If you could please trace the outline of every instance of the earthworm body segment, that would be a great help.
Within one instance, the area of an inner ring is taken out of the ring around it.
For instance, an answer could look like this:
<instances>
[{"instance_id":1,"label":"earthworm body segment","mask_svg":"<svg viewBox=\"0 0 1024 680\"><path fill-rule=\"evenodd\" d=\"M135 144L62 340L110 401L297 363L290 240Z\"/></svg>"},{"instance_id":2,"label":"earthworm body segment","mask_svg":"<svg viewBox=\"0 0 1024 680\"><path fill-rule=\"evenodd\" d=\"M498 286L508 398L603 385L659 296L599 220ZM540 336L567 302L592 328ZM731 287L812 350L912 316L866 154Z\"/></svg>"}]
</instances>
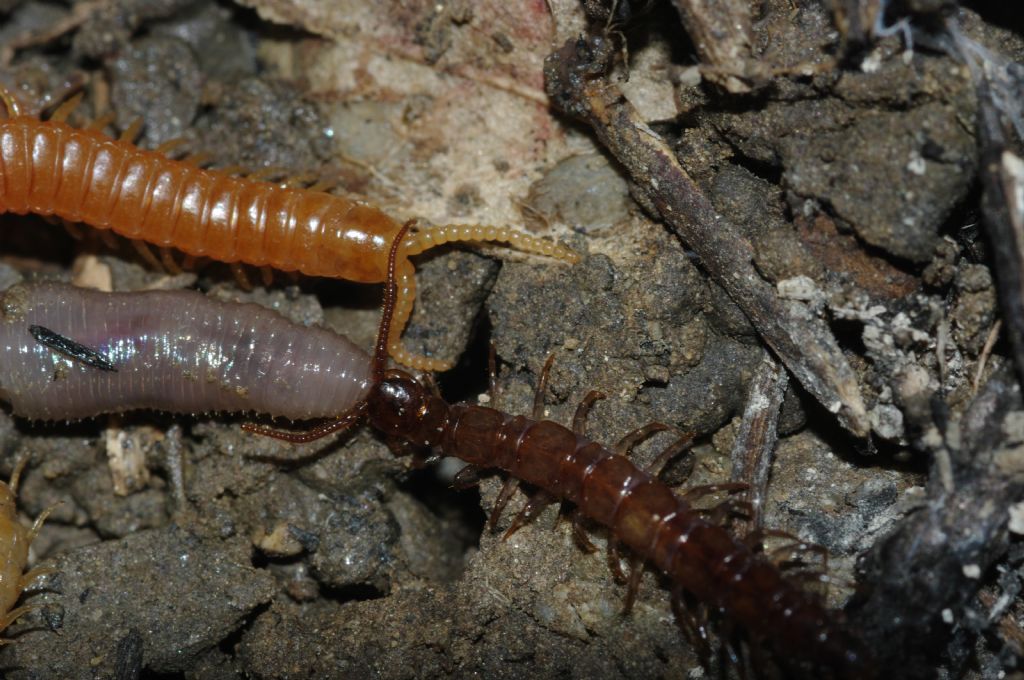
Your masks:
<instances>
[{"instance_id":1,"label":"earthworm body segment","mask_svg":"<svg viewBox=\"0 0 1024 680\"><path fill-rule=\"evenodd\" d=\"M365 398L370 386L369 356L343 336L320 328L298 326L271 310L256 305L221 302L190 291L152 291L137 293L105 293L53 283L15 285L0 297L0 398L11 404L15 414L35 419L78 419L105 413L147 408L183 413L219 411L264 413L293 419L330 418L346 411ZM104 370L67 356L38 341L30 330L32 326L42 327L94 350L115 370Z\"/></svg>"}]
</instances>

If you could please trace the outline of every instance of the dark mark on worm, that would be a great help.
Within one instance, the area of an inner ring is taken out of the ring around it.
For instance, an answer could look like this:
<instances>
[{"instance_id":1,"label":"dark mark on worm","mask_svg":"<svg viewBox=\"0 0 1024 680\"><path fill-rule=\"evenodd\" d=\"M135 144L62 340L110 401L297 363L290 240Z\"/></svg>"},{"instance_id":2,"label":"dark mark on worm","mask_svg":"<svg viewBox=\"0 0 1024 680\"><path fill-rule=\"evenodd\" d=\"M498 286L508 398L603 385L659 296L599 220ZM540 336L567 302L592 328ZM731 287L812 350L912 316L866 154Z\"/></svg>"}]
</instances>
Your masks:
<instances>
[{"instance_id":1,"label":"dark mark on worm","mask_svg":"<svg viewBox=\"0 0 1024 680\"><path fill-rule=\"evenodd\" d=\"M29 329L34 338L40 343L59 353L84 364L104 371L117 372L117 368L105 357L95 350L77 342L45 327L37 325L31 325Z\"/></svg>"}]
</instances>

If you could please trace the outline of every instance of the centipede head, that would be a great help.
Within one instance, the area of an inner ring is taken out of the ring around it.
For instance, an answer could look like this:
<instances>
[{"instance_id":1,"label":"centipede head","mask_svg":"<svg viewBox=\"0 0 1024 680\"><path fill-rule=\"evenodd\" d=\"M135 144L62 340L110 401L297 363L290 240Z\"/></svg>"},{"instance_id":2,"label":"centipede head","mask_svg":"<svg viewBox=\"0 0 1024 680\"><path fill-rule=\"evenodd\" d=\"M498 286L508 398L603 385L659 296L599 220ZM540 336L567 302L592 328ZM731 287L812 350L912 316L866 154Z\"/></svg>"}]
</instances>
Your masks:
<instances>
[{"instance_id":1,"label":"centipede head","mask_svg":"<svg viewBox=\"0 0 1024 680\"><path fill-rule=\"evenodd\" d=\"M447 429L449 405L409 374L400 370L389 370L373 389L368 399L367 410L370 423L381 432L408 442L416 446L431 447L439 444Z\"/></svg>"}]
</instances>

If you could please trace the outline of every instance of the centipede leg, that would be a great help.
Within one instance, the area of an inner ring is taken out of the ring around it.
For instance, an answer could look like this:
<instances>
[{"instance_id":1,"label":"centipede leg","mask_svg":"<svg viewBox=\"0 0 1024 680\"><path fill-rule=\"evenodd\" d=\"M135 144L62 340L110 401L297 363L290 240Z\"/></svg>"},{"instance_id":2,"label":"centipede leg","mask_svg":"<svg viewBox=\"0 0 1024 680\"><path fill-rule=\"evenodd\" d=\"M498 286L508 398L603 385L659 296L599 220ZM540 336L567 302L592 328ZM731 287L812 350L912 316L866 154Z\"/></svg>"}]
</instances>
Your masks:
<instances>
[{"instance_id":1,"label":"centipede leg","mask_svg":"<svg viewBox=\"0 0 1024 680\"><path fill-rule=\"evenodd\" d=\"M9 611L7 614L0 618L0 630L5 629L12 624L18 619L29 612L41 608L44 604L27 604ZM0 640L0 646L11 643L14 641L4 638Z\"/></svg>"},{"instance_id":2,"label":"centipede leg","mask_svg":"<svg viewBox=\"0 0 1024 680\"><path fill-rule=\"evenodd\" d=\"M132 240L131 242L136 251L143 260L153 269L160 271L164 271L164 267L145 242L137 240Z\"/></svg>"},{"instance_id":3,"label":"centipede leg","mask_svg":"<svg viewBox=\"0 0 1024 680\"><path fill-rule=\"evenodd\" d=\"M19 589L22 590L32 585L36 579L42 576L54 573L58 571L55 567L47 566L41 566L32 569L21 576L19 582Z\"/></svg>"},{"instance_id":4,"label":"centipede leg","mask_svg":"<svg viewBox=\"0 0 1024 680\"><path fill-rule=\"evenodd\" d=\"M287 187L293 188L308 184L317 178L316 174L312 172L307 172L288 176L282 179L281 184Z\"/></svg>"},{"instance_id":5,"label":"centipede leg","mask_svg":"<svg viewBox=\"0 0 1024 680\"><path fill-rule=\"evenodd\" d=\"M707 632L706 624L698 619L700 613L695 613L695 607L687 606L685 593L679 585L673 587L670 602L675 619L684 636L695 650L704 669L710 667L711 650Z\"/></svg>"},{"instance_id":6,"label":"centipede leg","mask_svg":"<svg viewBox=\"0 0 1024 680\"><path fill-rule=\"evenodd\" d=\"M97 118L87 125L84 129L92 131L101 132L114 121L116 115L112 112L109 112Z\"/></svg>"},{"instance_id":7,"label":"centipede leg","mask_svg":"<svg viewBox=\"0 0 1024 680\"><path fill-rule=\"evenodd\" d=\"M182 162L197 167L199 167L209 162L212 158L212 154L208 152L203 151L191 154L182 159Z\"/></svg>"},{"instance_id":8,"label":"centipede leg","mask_svg":"<svg viewBox=\"0 0 1024 680\"><path fill-rule=\"evenodd\" d=\"M167 272L173 275L181 274L183 271L174 260L173 254L170 249L163 247L159 248L160 256L160 262Z\"/></svg>"},{"instance_id":9,"label":"centipede leg","mask_svg":"<svg viewBox=\"0 0 1024 680\"><path fill-rule=\"evenodd\" d=\"M748 488L748 484L733 482L722 483L696 486L686 490L680 497L685 501L692 504L695 501L712 494L721 492L736 493L744 491Z\"/></svg>"},{"instance_id":10,"label":"centipede leg","mask_svg":"<svg viewBox=\"0 0 1024 680\"><path fill-rule=\"evenodd\" d=\"M265 288L269 288L273 286L274 280L274 274L273 269L267 266L263 266L259 268L262 283Z\"/></svg>"},{"instance_id":11,"label":"centipede leg","mask_svg":"<svg viewBox=\"0 0 1024 680\"><path fill-rule=\"evenodd\" d=\"M588 554L596 552L597 548L590 539L588 534L582 523L583 514L577 509L574 509L571 514L571 524L573 537L581 549Z\"/></svg>"},{"instance_id":12,"label":"centipede leg","mask_svg":"<svg viewBox=\"0 0 1024 680\"><path fill-rule=\"evenodd\" d=\"M732 518L737 516L748 519L753 516L753 506L747 501L735 498L728 498L720 503L710 510L709 517L709 522L716 525L724 525Z\"/></svg>"},{"instance_id":13,"label":"centipede leg","mask_svg":"<svg viewBox=\"0 0 1024 680\"><path fill-rule=\"evenodd\" d=\"M496 529L496 527L501 515L518 486L518 479L509 476L505 480L496 500L488 521L488 530L493 533Z\"/></svg>"},{"instance_id":14,"label":"centipede leg","mask_svg":"<svg viewBox=\"0 0 1024 680\"><path fill-rule=\"evenodd\" d=\"M256 181L262 181L276 176L280 176L288 170L282 166L269 166L257 170L247 175L247 178Z\"/></svg>"},{"instance_id":15,"label":"centipede leg","mask_svg":"<svg viewBox=\"0 0 1024 680\"><path fill-rule=\"evenodd\" d=\"M503 535L503 540L507 540L512 535L521 528L532 521L540 512L554 501L554 498L548 493L544 491L536 491L530 497L525 505L522 509L516 516L510 526Z\"/></svg>"},{"instance_id":16,"label":"centipede leg","mask_svg":"<svg viewBox=\"0 0 1024 680\"><path fill-rule=\"evenodd\" d=\"M45 521L56 508L63 504L62 502L58 502L45 509L38 515L28 533L27 538L29 543L33 542L40 531Z\"/></svg>"},{"instance_id":17,"label":"centipede leg","mask_svg":"<svg viewBox=\"0 0 1024 680\"><path fill-rule=\"evenodd\" d=\"M113 251L119 250L121 244L114 234L108 230L101 230L97 232L101 241L106 248Z\"/></svg>"},{"instance_id":18,"label":"centipede leg","mask_svg":"<svg viewBox=\"0 0 1024 680\"><path fill-rule=\"evenodd\" d=\"M336 186L339 182L321 179L315 183L308 187L307 190L313 192L328 192Z\"/></svg>"},{"instance_id":19,"label":"centipede leg","mask_svg":"<svg viewBox=\"0 0 1024 680\"><path fill-rule=\"evenodd\" d=\"M76 241L80 241L84 240L84 232L76 225L68 221L61 221L61 224L68 234Z\"/></svg>"},{"instance_id":20,"label":"centipede leg","mask_svg":"<svg viewBox=\"0 0 1024 680\"><path fill-rule=\"evenodd\" d=\"M628 457L636 445L649 438L656 433L671 429L668 425L658 422L651 422L646 425L626 434L617 442L613 448L613 452L619 455Z\"/></svg>"},{"instance_id":21,"label":"centipede leg","mask_svg":"<svg viewBox=\"0 0 1024 680\"><path fill-rule=\"evenodd\" d=\"M767 530L763 529L759 532L762 539L765 537L782 538L790 541L790 543L779 547L773 550L773 553L785 550L789 550L797 552L808 552L816 554L820 557L822 569L828 571L828 549L821 545L803 540L799 537L789 532L778 530Z\"/></svg>"},{"instance_id":22,"label":"centipede leg","mask_svg":"<svg viewBox=\"0 0 1024 680\"><path fill-rule=\"evenodd\" d=\"M727 667L735 668L741 680L748 678L747 667L743 662L743 655L739 652L742 648L738 641L732 620L725 619L719 624L718 633L718 658L720 673L725 678Z\"/></svg>"},{"instance_id":23,"label":"centipede leg","mask_svg":"<svg viewBox=\"0 0 1024 680\"><path fill-rule=\"evenodd\" d=\"M74 95L60 104L50 117L50 121L57 122L64 122L83 100L84 93L79 92Z\"/></svg>"},{"instance_id":24,"label":"centipede leg","mask_svg":"<svg viewBox=\"0 0 1024 680\"><path fill-rule=\"evenodd\" d=\"M643 560L633 555L630 559L626 594L623 605L623 614L627 615L631 612L637 597L642 577L646 569L646 566Z\"/></svg>"},{"instance_id":25,"label":"centipede leg","mask_svg":"<svg viewBox=\"0 0 1024 680\"><path fill-rule=\"evenodd\" d=\"M253 286L245 271L244 267L239 262L234 262L229 265L236 282L241 289L248 292L253 290Z\"/></svg>"},{"instance_id":26,"label":"centipede leg","mask_svg":"<svg viewBox=\"0 0 1024 680\"><path fill-rule=\"evenodd\" d=\"M119 141L128 142L134 142L138 136L143 126L143 119L140 117L136 117L122 132L119 138ZM57 116L55 112L54 117Z\"/></svg>"},{"instance_id":27,"label":"centipede leg","mask_svg":"<svg viewBox=\"0 0 1024 680\"><path fill-rule=\"evenodd\" d=\"M627 582L627 578L621 567L621 557L618 548L618 543L613 537L608 537L606 553L607 561L610 570L616 583L623 584Z\"/></svg>"},{"instance_id":28,"label":"centipede leg","mask_svg":"<svg viewBox=\"0 0 1024 680\"><path fill-rule=\"evenodd\" d=\"M30 455L24 455L17 460L11 475L8 485L12 495L16 496L20 482L21 476L30 458Z\"/></svg>"},{"instance_id":29,"label":"centipede leg","mask_svg":"<svg viewBox=\"0 0 1024 680\"><path fill-rule=\"evenodd\" d=\"M173 138L173 139L163 142L154 149L154 152L161 155L166 155L171 151L187 143L187 140L183 138Z\"/></svg>"},{"instance_id":30,"label":"centipede leg","mask_svg":"<svg viewBox=\"0 0 1024 680\"><path fill-rule=\"evenodd\" d=\"M464 490L472 488L478 485L480 481L479 470L476 466L471 465L467 465L456 473L452 483L452 487L457 490Z\"/></svg>"}]
</instances>

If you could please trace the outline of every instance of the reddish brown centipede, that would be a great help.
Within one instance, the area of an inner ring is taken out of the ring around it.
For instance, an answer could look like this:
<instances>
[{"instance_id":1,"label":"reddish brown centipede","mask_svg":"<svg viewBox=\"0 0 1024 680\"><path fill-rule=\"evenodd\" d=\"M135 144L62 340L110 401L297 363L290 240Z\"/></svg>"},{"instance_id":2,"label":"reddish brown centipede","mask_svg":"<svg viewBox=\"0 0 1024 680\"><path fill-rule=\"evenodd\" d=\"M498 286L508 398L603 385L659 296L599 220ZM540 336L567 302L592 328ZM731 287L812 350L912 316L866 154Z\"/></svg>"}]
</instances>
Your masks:
<instances>
[{"instance_id":1,"label":"reddish brown centipede","mask_svg":"<svg viewBox=\"0 0 1024 680\"><path fill-rule=\"evenodd\" d=\"M46 214L108 230L131 239L177 249L192 256L362 282L379 283L385 280L388 249L401 224L368 203L319 191L271 183L168 158L163 153L168 144L150 152L132 143L140 125L133 125L117 140L109 138L100 131L107 121L101 120L87 129L77 129L64 122L81 97L77 96L63 103L46 122L21 113L11 94L0 92L7 109L7 119L0 123L0 212ZM397 267L399 292L388 350L398 362L423 370L446 370L452 362L410 354L401 344L400 335L411 313L415 297L415 272L408 258L445 243L472 241L505 242L520 250L575 262L578 256L564 246L505 228L476 225L451 225L416 229L403 244Z\"/></svg>"},{"instance_id":2,"label":"reddish brown centipede","mask_svg":"<svg viewBox=\"0 0 1024 680\"><path fill-rule=\"evenodd\" d=\"M797 659L785 667L820 677L863 678L871 675L870 664L857 639L842 626L839 616L828 611L819 599L786 579L772 562L693 507L652 474L637 468L628 458L589 439L584 433L585 412L595 397L591 396L582 403L572 430L550 421L511 415L492 408L466 404L451 405L402 370L385 371L385 346L396 297L395 269L398 241L391 250L384 308L374 361L374 383L366 400L338 420L308 433L285 433L249 425L248 430L297 442L309 441L351 423L364 414L375 428L389 436L457 458L479 468L497 468L539 489L514 522L511 532L530 519L540 508L556 500L574 503L579 514L609 528L613 539L627 546L637 557L657 567L674 585L673 601L678 607L684 596L695 598L743 630L753 643L766 645L782 659ZM500 512L507 495L502 493L495 511ZM638 581L631 577L630 597Z\"/></svg>"}]
</instances>

